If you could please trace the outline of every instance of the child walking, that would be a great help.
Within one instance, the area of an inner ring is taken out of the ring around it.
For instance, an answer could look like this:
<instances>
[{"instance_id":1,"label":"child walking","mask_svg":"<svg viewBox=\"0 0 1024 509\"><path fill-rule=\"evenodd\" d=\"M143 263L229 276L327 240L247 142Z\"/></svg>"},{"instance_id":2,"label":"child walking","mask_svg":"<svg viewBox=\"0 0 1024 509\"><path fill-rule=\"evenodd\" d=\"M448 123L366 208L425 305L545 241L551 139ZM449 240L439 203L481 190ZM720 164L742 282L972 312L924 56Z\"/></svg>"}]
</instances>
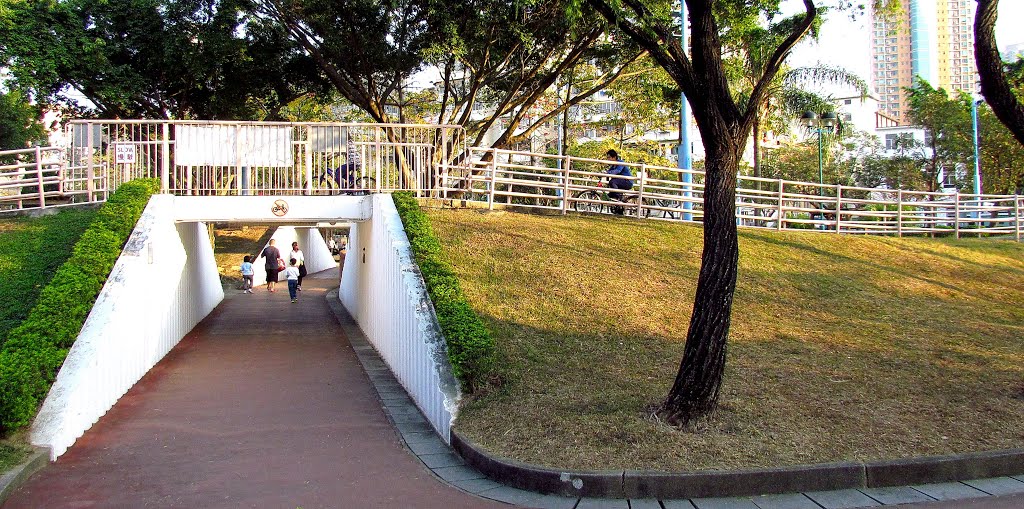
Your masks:
<instances>
[{"instance_id":1,"label":"child walking","mask_svg":"<svg viewBox=\"0 0 1024 509\"><path fill-rule=\"evenodd\" d=\"M292 303L297 303L297 293L299 274L300 272L295 258L290 258L290 264L284 271L286 276L290 298Z\"/></svg>"},{"instance_id":2,"label":"child walking","mask_svg":"<svg viewBox=\"0 0 1024 509\"><path fill-rule=\"evenodd\" d=\"M254 272L250 256L244 256L243 262L240 267L241 274L243 278L243 283L244 293L252 294Z\"/></svg>"}]
</instances>

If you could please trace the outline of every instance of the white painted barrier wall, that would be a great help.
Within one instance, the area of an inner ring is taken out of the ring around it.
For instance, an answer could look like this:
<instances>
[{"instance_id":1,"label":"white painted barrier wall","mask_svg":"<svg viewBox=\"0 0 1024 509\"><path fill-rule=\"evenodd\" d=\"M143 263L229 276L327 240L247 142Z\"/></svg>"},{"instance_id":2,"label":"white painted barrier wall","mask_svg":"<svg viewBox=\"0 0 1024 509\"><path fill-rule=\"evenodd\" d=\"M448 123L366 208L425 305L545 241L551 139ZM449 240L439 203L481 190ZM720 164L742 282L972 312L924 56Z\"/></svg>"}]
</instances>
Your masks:
<instances>
[{"instance_id":1,"label":"white painted barrier wall","mask_svg":"<svg viewBox=\"0 0 1024 509\"><path fill-rule=\"evenodd\" d=\"M271 237L287 264L292 242L299 242L299 247L305 259L306 270L310 274L338 267L338 263L334 258L318 228L282 226L277 228ZM262 248L253 262L254 272L253 287L265 284L266 280L265 258L261 257ZM278 282L285 282L282 278Z\"/></svg>"},{"instance_id":2,"label":"white painted barrier wall","mask_svg":"<svg viewBox=\"0 0 1024 509\"><path fill-rule=\"evenodd\" d=\"M50 447L52 460L61 455L152 367L221 302L224 296L205 223L175 223L172 195L156 195L151 199L103 288L32 426L30 440L34 445Z\"/></svg>"},{"instance_id":3,"label":"white painted barrier wall","mask_svg":"<svg viewBox=\"0 0 1024 509\"><path fill-rule=\"evenodd\" d=\"M456 415L460 393L458 384L451 372L445 340L441 333L421 275L413 260L408 240L390 195L374 195L372 219L352 224L339 294L339 298L395 375L442 438L450 444L450 426Z\"/></svg>"}]
</instances>

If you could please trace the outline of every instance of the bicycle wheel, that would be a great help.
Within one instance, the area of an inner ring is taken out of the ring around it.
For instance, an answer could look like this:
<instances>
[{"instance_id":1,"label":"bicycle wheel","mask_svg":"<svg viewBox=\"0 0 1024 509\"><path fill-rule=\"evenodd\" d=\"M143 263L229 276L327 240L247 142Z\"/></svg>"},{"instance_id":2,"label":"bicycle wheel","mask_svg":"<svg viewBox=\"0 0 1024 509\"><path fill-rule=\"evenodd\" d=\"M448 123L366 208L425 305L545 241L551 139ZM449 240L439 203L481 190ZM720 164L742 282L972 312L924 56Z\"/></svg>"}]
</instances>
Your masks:
<instances>
[{"instance_id":1,"label":"bicycle wheel","mask_svg":"<svg viewBox=\"0 0 1024 509\"><path fill-rule=\"evenodd\" d=\"M649 198L645 197L643 200L644 206L643 217L646 217L660 219L676 219L676 213L673 211L664 209L672 208L673 203L668 200L657 198Z\"/></svg>"},{"instance_id":2,"label":"bicycle wheel","mask_svg":"<svg viewBox=\"0 0 1024 509\"><path fill-rule=\"evenodd\" d=\"M638 198L635 194L631 196L628 196L623 199L620 206L624 207L623 208L623 215L630 217L637 217L638 207ZM644 209L643 213L646 218L648 210Z\"/></svg>"},{"instance_id":3,"label":"bicycle wheel","mask_svg":"<svg viewBox=\"0 0 1024 509\"><path fill-rule=\"evenodd\" d=\"M354 188L353 194L358 195L363 195L368 194L376 189L376 180L372 177L364 176L356 179L353 186Z\"/></svg>"},{"instance_id":4,"label":"bicycle wheel","mask_svg":"<svg viewBox=\"0 0 1024 509\"><path fill-rule=\"evenodd\" d=\"M601 203L602 199L601 195L595 191L588 190L580 193L574 197L573 207L575 211L586 213L600 213L604 211L604 205Z\"/></svg>"},{"instance_id":5,"label":"bicycle wheel","mask_svg":"<svg viewBox=\"0 0 1024 509\"><path fill-rule=\"evenodd\" d=\"M337 183L330 172L321 175L318 181L318 186L319 194L324 195L335 195L339 192Z\"/></svg>"}]
</instances>

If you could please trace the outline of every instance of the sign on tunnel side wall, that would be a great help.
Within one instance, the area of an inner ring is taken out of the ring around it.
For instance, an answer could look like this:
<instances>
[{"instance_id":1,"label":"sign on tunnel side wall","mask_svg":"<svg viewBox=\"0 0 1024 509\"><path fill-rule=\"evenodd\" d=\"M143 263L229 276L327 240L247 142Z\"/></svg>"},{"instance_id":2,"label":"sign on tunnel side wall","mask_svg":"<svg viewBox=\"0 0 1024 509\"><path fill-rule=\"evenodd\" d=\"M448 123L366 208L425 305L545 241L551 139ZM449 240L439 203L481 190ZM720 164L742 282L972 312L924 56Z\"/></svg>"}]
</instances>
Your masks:
<instances>
[{"instance_id":1,"label":"sign on tunnel side wall","mask_svg":"<svg viewBox=\"0 0 1024 509\"><path fill-rule=\"evenodd\" d=\"M372 196L299 196L273 195L271 196L177 196L173 198L175 219L179 222L260 222L291 224L299 224L313 222L339 222L362 221L369 219L372 213Z\"/></svg>"}]
</instances>

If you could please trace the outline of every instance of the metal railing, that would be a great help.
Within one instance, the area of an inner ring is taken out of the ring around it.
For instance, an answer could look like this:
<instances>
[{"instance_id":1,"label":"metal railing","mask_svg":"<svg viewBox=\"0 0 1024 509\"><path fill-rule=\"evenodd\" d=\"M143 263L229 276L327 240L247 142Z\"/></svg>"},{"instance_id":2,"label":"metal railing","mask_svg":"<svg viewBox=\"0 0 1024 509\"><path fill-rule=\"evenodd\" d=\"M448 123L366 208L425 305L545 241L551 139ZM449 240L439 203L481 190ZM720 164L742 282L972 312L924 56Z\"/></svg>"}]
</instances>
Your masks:
<instances>
[{"instance_id":1,"label":"metal railing","mask_svg":"<svg viewBox=\"0 0 1024 509\"><path fill-rule=\"evenodd\" d=\"M97 120L71 122L65 132L66 147L0 152L17 163L0 166L0 209L47 207L57 204L103 201L122 182L142 177L159 178L165 192L184 195L323 195L408 190L423 194L483 202L490 207L511 206L560 212L616 213L659 220L699 222L703 219L703 171L625 162L633 170L633 188L619 196L605 186L609 161L538 153L468 147L464 130L458 126L403 124L293 123ZM1022 198L1018 195L985 195L888 190L739 176L735 204L738 225L779 230L810 230L883 235L975 235L1008 236L1020 241Z\"/></svg>"},{"instance_id":2,"label":"metal railing","mask_svg":"<svg viewBox=\"0 0 1024 509\"><path fill-rule=\"evenodd\" d=\"M735 206L738 226L781 230L813 230L843 233L890 235L987 235L1008 236L1020 241L1024 200L1020 195L998 195L908 191L813 183L761 178L739 175ZM632 190L620 191L607 187L609 161L494 149L469 148L468 164L448 168L446 195L486 203L492 208L498 206L538 209L565 213L570 211L613 214L672 221L699 222L703 219L704 172L636 163L621 162L632 169Z\"/></svg>"},{"instance_id":3,"label":"metal railing","mask_svg":"<svg viewBox=\"0 0 1024 509\"><path fill-rule=\"evenodd\" d=\"M64 150L59 147L35 147L26 149L0 151L0 210L51 207L66 202L70 195L64 187L70 183L65 174Z\"/></svg>"}]
</instances>

